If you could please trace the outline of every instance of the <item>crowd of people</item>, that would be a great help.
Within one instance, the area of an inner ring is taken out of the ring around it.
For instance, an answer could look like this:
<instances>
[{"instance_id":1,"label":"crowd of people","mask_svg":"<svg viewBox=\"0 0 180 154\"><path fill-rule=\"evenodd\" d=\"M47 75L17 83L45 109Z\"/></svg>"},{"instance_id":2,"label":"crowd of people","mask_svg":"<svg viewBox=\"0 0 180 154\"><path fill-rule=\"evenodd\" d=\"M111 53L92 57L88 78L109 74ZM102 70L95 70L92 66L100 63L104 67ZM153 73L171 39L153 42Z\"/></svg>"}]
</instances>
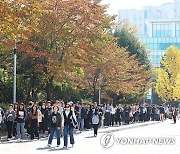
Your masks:
<instances>
[{"instance_id":1,"label":"crowd of people","mask_svg":"<svg viewBox=\"0 0 180 154\"><path fill-rule=\"evenodd\" d=\"M7 140L16 139L22 142L25 138L25 128L27 136L32 140L41 138L40 136L44 137L48 137L48 147L52 146L51 145L55 133L57 140L57 146L61 145L60 144L60 139L63 135L64 145L65 149L68 145L68 136L70 136L70 144L73 146L75 142L74 139L74 130L81 132L85 130L94 130L94 135L96 138L99 127L119 126L124 124L128 125L129 124L138 122L155 121L163 121L168 118L173 118L175 124L176 122L176 117L178 114L177 108L164 105L139 104L125 105L118 104L114 106L108 103L99 105L95 102L93 105L79 102L75 103L71 102L66 103L58 100L54 102L49 101L47 102L41 102L37 104L31 101L26 108L23 103L17 104L17 103L9 105L9 108L5 113L1 107L0 110L0 132L2 127L3 121L6 125L7 129Z\"/></svg>"}]
</instances>

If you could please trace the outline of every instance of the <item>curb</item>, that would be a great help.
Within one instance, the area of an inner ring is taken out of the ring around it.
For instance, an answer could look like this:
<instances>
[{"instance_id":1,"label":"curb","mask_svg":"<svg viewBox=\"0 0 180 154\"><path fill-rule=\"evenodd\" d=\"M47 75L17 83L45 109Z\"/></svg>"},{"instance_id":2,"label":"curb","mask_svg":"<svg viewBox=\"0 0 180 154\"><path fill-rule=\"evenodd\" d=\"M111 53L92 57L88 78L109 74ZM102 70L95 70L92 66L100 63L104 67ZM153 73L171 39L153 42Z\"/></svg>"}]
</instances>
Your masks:
<instances>
[{"instance_id":1,"label":"curb","mask_svg":"<svg viewBox=\"0 0 180 154\"><path fill-rule=\"evenodd\" d=\"M155 121L157 122L149 123L144 123L139 125L133 126L133 124L129 125L129 127L125 127L121 128L113 129L105 131L99 131L99 133L110 133L120 131L131 129L136 128L143 127L156 124L163 123L160 121Z\"/></svg>"}]
</instances>

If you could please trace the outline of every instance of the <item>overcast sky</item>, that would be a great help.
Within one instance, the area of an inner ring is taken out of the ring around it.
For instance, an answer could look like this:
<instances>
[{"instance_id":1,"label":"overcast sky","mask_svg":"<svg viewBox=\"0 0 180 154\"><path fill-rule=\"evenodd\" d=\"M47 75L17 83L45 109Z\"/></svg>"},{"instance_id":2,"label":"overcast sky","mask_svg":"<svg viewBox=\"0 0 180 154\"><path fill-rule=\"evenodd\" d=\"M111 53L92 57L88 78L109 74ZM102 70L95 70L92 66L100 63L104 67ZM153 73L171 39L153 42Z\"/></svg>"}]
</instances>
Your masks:
<instances>
[{"instance_id":1,"label":"overcast sky","mask_svg":"<svg viewBox=\"0 0 180 154\"><path fill-rule=\"evenodd\" d=\"M118 10L123 9L142 9L144 5L145 6L156 6L161 5L165 3L172 2L174 2L174 0L102 0L102 3L105 4L109 4L109 6L108 13L111 14L117 14L118 12Z\"/></svg>"}]
</instances>

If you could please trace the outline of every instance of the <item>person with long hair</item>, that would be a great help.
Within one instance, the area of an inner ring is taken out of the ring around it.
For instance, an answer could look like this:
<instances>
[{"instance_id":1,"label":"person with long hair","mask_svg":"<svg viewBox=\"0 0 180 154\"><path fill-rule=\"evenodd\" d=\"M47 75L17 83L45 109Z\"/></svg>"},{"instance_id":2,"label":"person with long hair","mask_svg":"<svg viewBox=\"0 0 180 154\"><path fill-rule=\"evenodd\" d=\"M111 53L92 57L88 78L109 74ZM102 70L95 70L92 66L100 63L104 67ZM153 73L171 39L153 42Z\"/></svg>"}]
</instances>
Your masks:
<instances>
[{"instance_id":1,"label":"person with long hair","mask_svg":"<svg viewBox=\"0 0 180 154\"><path fill-rule=\"evenodd\" d=\"M13 125L13 137L17 137L17 130L16 132L17 128L17 115L18 107L18 103L14 103L13 108L14 108L15 116L14 122Z\"/></svg>"},{"instance_id":2,"label":"person with long hair","mask_svg":"<svg viewBox=\"0 0 180 154\"><path fill-rule=\"evenodd\" d=\"M64 148L67 148L68 144L68 133L70 136L70 143L72 146L73 147L75 142L74 139L73 129L77 126L77 124L76 117L74 112L71 108L70 104L66 104L65 109L63 112L64 126L63 134L64 136Z\"/></svg>"},{"instance_id":3,"label":"person with long hair","mask_svg":"<svg viewBox=\"0 0 180 154\"><path fill-rule=\"evenodd\" d=\"M17 111L17 132L18 140L22 141L24 138L24 131L25 121L26 113L25 108L23 103L22 102L19 106L19 107Z\"/></svg>"},{"instance_id":4,"label":"person with long hair","mask_svg":"<svg viewBox=\"0 0 180 154\"><path fill-rule=\"evenodd\" d=\"M45 138L45 134L47 130L48 120L48 110L46 108L46 104L44 103L43 102L41 108L42 118L42 122L40 126L40 132L42 132Z\"/></svg>"},{"instance_id":5,"label":"person with long hair","mask_svg":"<svg viewBox=\"0 0 180 154\"><path fill-rule=\"evenodd\" d=\"M30 125L30 132L31 140L35 139L34 138L34 134L39 140L38 124L38 109L36 105L33 105L31 112L29 114L30 120L31 118Z\"/></svg>"},{"instance_id":6,"label":"person with long hair","mask_svg":"<svg viewBox=\"0 0 180 154\"><path fill-rule=\"evenodd\" d=\"M53 111L49 118L49 125L50 133L48 141L48 145L46 146L51 147L52 142L54 134L55 133L56 133L57 141L57 147L61 146L60 145L60 130L62 127L62 117L60 113L58 112L59 108L58 106L53 106Z\"/></svg>"}]
</instances>

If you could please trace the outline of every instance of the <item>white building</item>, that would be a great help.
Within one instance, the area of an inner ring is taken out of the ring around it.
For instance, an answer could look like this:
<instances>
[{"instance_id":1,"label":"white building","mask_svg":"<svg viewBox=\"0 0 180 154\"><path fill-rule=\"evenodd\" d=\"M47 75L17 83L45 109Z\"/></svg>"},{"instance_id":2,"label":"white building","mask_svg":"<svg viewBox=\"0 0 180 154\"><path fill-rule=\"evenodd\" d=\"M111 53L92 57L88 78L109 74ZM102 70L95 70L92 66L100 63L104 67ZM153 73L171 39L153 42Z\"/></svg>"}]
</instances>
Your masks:
<instances>
[{"instance_id":1,"label":"white building","mask_svg":"<svg viewBox=\"0 0 180 154\"><path fill-rule=\"evenodd\" d=\"M120 10L118 14L118 20L119 22L123 21L127 21L134 25L138 28L138 32L137 34L141 36L146 35L147 35L148 31L146 23L146 20L159 19L165 19L180 18L180 0L174 0L174 3L167 3L160 6L146 6L142 9L144 10L137 10L133 9L129 10Z\"/></svg>"}]
</instances>

